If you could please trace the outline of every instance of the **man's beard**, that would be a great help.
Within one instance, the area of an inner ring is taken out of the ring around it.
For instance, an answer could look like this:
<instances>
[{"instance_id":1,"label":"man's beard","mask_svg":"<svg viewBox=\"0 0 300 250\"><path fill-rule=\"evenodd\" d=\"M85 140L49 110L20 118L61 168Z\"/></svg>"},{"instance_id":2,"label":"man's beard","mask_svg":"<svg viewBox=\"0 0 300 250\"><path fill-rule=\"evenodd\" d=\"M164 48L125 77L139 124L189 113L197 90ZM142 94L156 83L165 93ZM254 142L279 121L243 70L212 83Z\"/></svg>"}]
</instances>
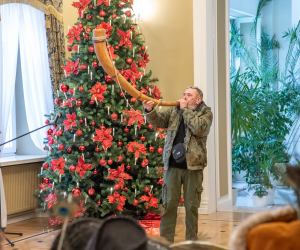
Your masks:
<instances>
[{"instance_id":1,"label":"man's beard","mask_svg":"<svg viewBox=\"0 0 300 250\"><path fill-rule=\"evenodd\" d=\"M198 105L195 103L191 104L189 104L188 103L187 108L191 110L195 110L196 109Z\"/></svg>"}]
</instances>

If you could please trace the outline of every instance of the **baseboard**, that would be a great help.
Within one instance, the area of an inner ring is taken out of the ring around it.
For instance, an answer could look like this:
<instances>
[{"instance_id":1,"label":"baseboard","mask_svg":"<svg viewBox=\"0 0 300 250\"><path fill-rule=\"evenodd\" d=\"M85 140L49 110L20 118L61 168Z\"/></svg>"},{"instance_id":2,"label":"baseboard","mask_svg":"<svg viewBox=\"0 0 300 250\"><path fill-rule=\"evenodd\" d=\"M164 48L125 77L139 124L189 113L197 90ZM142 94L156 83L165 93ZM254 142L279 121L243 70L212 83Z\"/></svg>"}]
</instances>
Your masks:
<instances>
[{"instance_id":1,"label":"baseboard","mask_svg":"<svg viewBox=\"0 0 300 250\"><path fill-rule=\"evenodd\" d=\"M220 197L217 202L217 211L232 211L232 201L233 200L229 199L228 195L226 195L221 197Z\"/></svg>"},{"instance_id":2,"label":"baseboard","mask_svg":"<svg viewBox=\"0 0 300 250\"><path fill-rule=\"evenodd\" d=\"M9 215L8 214L7 220L7 224L11 224L26 220L31 219L36 217L36 215L35 210L30 210L25 212Z\"/></svg>"},{"instance_id":3,"label":"baseboard","mask_svg":"<svg viewBox=\"0 0 300 250\"><path fill-rule=\"evenodd\" d=\"M38 213L37 212L36 217L43 217L50 218L51 217L49 212L47 211L48 212Z\"/></svg>"}]
</instances>

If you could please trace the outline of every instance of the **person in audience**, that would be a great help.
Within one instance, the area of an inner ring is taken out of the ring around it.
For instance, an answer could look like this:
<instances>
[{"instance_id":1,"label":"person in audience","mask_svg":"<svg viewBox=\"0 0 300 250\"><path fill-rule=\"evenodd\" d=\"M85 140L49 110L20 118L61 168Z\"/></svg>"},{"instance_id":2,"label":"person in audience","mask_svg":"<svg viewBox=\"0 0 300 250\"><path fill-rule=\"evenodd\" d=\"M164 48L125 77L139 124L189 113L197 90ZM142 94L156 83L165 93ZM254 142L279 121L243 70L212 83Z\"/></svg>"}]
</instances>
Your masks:
<instances>
[{"instance_id":1,"label":"person in audience","mask_svg":"<svg viewBox=\"0 0 300 250\"><path fill-rule=\"evenodd\" d=\"M166 245L154 240L148 238L143 228L133 218L121 217L110 218L104 221L102 225L95 231L88 244L86 250L158 250L156 249L165 250L171 249Z\"/></svg>"},{"instance_id":2,"label":"person in audience","mask_svg":"<svg viewBox=\"0 0 300 250\"><path fill-rule=\"evenodd\" d=\"M82 218L67 226L64 236L63 242L61 250L85 250L88 242L91 237L96 230L101 226L102 222L101 220L94 218ZM58 246L61 235L61 233L59 233L53 243L51 250L58 250Z\"/></svg>"}]
</instances>

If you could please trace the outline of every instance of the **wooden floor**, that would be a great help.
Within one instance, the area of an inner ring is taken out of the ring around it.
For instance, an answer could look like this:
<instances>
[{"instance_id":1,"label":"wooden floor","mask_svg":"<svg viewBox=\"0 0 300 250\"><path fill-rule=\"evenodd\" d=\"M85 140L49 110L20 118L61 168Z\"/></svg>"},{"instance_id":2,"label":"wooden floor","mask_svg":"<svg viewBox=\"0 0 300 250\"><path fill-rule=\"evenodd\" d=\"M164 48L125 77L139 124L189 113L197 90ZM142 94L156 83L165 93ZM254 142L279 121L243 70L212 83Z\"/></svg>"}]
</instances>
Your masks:
<instances>
[{"instance_id":1,"label":"wooden floor","mask_svg":"<svg viewBox=\"0 0 300 250\"><path fill-rule=\"evenodd\" d=\"M16 244L14 247L9 246L6 240L2 238L2 250L29 250L33 249L46 250L50 249L53 242L56 236L61 230L57 227L53 228L48 225L48 218L36 218L28 220L8 225L5 231L8 232L22 232L24 236L4 235ZM208 215L199 215L199 223L198 221L199 231L198 238L202 241L208 241L226 247L231 233L238 224L250 214L234 212L218 212ZM177 220L175 243L185 241L185 214L179 214Z\"/></svg>"}]
</instances>

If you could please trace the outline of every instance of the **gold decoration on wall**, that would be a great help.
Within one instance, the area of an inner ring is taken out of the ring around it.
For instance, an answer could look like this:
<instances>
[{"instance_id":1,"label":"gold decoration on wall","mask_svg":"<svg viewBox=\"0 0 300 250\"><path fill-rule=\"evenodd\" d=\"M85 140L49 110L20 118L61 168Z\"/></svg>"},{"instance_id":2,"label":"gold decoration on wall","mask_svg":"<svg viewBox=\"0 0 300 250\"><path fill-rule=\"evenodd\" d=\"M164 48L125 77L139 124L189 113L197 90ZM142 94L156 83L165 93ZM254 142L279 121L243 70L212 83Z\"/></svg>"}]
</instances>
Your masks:
<instances>
[{"instance_id":1,"label":"gold decoration on wall","mask_svg":"<svg viewBox=\"0 0 300 250\"><path fill-rule=\"evenodd\" d=\"M48 6L42 3L37 0L0 0L0 5L2 5L12 3L17 3L26 4L31 6L41 11L47 15L53 15L58 21L63 22L63 15L60 13L51 5Z\"/></svg>"}]
</instances>

